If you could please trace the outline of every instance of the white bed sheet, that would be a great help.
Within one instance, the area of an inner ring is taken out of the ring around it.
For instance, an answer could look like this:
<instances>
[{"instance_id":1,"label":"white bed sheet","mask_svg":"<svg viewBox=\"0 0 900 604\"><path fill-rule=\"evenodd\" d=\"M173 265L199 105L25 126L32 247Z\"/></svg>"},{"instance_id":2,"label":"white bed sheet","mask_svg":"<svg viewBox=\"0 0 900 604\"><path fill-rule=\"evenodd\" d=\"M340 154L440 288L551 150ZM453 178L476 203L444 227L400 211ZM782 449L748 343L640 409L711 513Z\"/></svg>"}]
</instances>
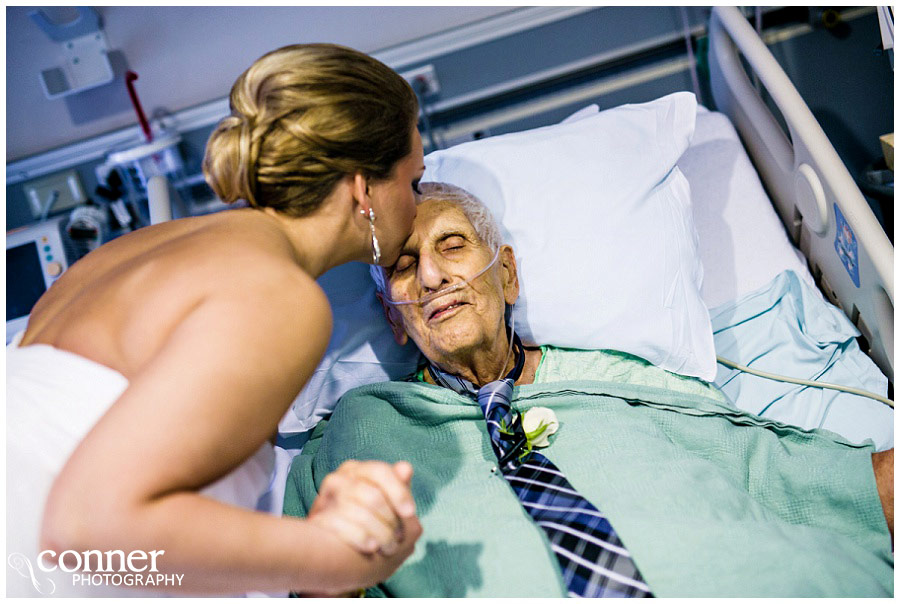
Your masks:
<instances>
[{"instance_id":1,"label":"white bed sheet","mask_svg":"<svg viewBox=\"0 0 900 604\"><path fill-rule=\"evenodd\" d=\"M699 250L704 270L704 277L701 296L709 309L731 301L766 285L784 270L793 270L815 288L814 280L801 253L792 244L732 124L726 115L699 107L695 131L691 144L677 164L690 183L695 225L699 239Z\"/></svg>"}]
</instances>

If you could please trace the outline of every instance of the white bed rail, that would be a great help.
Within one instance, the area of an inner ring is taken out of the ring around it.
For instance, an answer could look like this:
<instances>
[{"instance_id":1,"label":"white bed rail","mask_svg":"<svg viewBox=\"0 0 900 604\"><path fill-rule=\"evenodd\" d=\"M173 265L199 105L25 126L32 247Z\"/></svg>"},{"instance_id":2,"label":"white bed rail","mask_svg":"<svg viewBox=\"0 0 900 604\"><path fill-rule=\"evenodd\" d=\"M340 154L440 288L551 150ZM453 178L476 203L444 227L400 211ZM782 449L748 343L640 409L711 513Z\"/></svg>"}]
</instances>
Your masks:
<instances>
[{"instance_id":1,"label":"white bed rail","mask_svg":"<svg viewBox=\"0 0 900 604\"><path fill-rule=\"evenodd\" d=\"M893 382L893 247L853 179L804 101L762 40L737 8L720 6L713 9L710 26L710 76L713 95L718 110L729 116L739 133L793 241L807 257L812 272L826 296L843 310L869 342L869 354ZM786 136L741 64L741 55L765 87L787 124L790 138Z\"/></svg>"}]
</instances>

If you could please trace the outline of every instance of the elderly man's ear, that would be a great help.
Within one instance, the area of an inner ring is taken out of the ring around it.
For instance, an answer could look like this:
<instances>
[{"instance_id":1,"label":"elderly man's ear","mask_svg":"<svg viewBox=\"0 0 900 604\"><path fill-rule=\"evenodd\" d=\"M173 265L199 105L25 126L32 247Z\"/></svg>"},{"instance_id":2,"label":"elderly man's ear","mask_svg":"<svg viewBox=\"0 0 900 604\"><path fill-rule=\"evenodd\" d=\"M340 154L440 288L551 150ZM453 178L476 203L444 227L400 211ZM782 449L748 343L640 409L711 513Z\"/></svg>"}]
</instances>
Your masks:
<instances>
[{"instance_id":1,"label":"elderly man's ear","mask_svg":"<svg viewBox=\"0 0 900 604\"><path fill-rule=\"evenodd\" d=\"M513 305L517 300L519 293L519 285L516 261L513 249L508 245L503 245L500 250L500 259L503 282L504 297L506 304Z\"/></svg>"},{"instance_id":2,"label":"elderly man's ear","mask_svg":"<svg viewBox=\"0 0 900 604\"><path fill-rule=\"evenodd\" d=\"M406 344L408 340L408 336L402 322L402 318L395 306L386 303L384 296L380 293L376 293L377 298L381 303L387 320L391 328L394 338L398 345L402 346Z\"/></svg>"}]
</instances>

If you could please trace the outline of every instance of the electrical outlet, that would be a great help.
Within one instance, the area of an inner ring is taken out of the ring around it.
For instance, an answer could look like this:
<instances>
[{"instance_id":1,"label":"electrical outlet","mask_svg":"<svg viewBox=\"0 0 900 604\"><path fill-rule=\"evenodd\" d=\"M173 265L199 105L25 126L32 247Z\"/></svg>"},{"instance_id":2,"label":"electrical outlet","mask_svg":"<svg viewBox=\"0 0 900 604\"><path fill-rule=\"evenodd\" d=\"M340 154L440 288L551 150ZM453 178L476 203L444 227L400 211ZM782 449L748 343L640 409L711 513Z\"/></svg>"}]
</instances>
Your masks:
<instances>
[{"instance_id":1,"label":"electrical outlet","mask_svg":"<svg viewBox=\"0 0 900 604\"><path fill-rule=\"evenodd\" d=\"M37 218L81 204L87 199L77 172L73 169L28 182L24 186L24 191L29 203L33 218Z\"/></svg>"},{"instance_id":2,"label":"electrical outlet","mask_svg":"<svg viewBox=\"0 0 900 604\"><path fill-rule=\"evenodd\" d=\"M403 78L407 80L421 98L426 98L440 93L440 87L434 65L428 64L400 74Z\"/></svg>"}]
</instances>

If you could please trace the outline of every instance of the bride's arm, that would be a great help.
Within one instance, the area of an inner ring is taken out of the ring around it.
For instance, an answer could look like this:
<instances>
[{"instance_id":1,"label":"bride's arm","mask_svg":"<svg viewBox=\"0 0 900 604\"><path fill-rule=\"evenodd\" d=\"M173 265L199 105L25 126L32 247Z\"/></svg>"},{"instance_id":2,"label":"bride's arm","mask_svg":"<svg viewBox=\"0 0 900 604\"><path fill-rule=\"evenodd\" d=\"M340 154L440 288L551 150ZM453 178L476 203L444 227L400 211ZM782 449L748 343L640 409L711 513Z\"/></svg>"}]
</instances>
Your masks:
<instances>
[{"instance_id":1,"label":"bride's arm","mask_svg":"<svg viewBox=\"0 0 900 604\"><path fill-rule=\"evenodd\" d=\"M273 517L217 502L197 494L198 490L236 468L265 442L293 399L313 371L327 345L332 323L326 297L317 287L286 287L276 281L274 285L232 290L201 302L184 317L152 360L134 376L128 388L80 444L55 482L45 512L41 548L60 550L165 550L157 564L160 573L182 573L187 593L239 593L250 590L268 591L335 592L371 585L389 576L410 552L421 530L414 516L403 520L404 538L394 555L358 553L331 531L311 520ZM388 502L392 509L410 496L403 485ZM339 492L350 492L359 484L349 480ZM399 522L396 513L387 524Z\"/></svg>"}]
</instances>

